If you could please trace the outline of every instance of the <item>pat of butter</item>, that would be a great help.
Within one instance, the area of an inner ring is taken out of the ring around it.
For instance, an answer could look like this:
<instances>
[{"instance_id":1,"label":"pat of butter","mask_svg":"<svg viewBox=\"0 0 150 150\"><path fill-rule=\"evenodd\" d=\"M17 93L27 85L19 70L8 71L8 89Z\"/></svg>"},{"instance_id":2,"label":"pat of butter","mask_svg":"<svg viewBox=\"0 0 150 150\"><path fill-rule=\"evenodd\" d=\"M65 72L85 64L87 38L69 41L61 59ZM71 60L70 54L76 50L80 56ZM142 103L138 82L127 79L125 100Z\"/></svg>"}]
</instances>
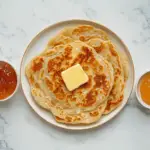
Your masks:
<instances>
[{"instance_id":1,"label":"pat of butter","mask_svg":"<svg viewBox=\"0 0 150 150\"><path fill-rule=\"evenodd\" d=\"M82 68L80 64L76 64L78 65L75 65L62 72L61 75L65 83L67 88L68 88L69 91L71 91L77 88L81 85L87 82L88 81L88 77L87 75Z\"/></svg>"}]
</instances>

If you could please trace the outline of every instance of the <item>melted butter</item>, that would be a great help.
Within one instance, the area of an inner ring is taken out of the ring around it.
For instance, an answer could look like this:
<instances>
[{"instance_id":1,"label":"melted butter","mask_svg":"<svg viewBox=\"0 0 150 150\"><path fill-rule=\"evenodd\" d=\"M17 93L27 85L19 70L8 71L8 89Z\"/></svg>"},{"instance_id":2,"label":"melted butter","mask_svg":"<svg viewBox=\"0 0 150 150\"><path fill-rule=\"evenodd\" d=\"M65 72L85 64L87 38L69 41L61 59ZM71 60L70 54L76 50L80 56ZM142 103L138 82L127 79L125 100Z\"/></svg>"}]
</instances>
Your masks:
<instances>
[{"instance_id":1,"label":"melted butter","mask_svg":"<svg viewBox=\"0 0 150 150\"><path fill-rule=\"evenodd\" d=\"M140 92L142 100L147 104L150 105L150 73L148 73L144 75L141 80L140 85Z\"/></svg>"}]
</instances>

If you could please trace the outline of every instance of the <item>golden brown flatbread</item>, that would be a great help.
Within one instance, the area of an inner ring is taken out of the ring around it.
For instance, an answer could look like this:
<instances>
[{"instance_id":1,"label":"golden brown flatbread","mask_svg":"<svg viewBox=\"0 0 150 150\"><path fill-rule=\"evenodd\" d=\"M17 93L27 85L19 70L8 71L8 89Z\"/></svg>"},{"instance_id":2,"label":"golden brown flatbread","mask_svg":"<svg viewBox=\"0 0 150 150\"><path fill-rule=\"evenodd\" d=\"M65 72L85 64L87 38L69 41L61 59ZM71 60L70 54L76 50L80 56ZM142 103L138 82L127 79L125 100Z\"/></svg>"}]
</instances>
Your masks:
<instances>
[{"instance_id":1,"label":"golden brown flatbread","mask_svg":"<svg viewBox=\"0 0 150 150\"><path fill-rule=\"evenodd\" d=\"M27 65L26 70L26 74L31 86L31 92L33 96L35 101L42 107L52 112L55 117L57 121L69 124L87 124L92 123L98 120L101 116L106 106L107 102L107 98L112 88L114 79L112 66L102 56L98 55L94 49L86 44L80 41L76 41L65 45L60 45L56 46L51 50L45 52L35 58ZM72 92L68 91L65 85L61 76L61 72L76 64L80 64L88 76L89 77L89 81L73 91Z\"/></svg>"},{"instance_id":2,"label":"golden brown flatbread","mask_svg":"<svg viewBox=\"0 0 150 150\"><path fill-rule=\"evenodd\" d=\"M48 46L49 47L53 47L56 45L65 43L69 43L70 41L74 41L78 40L83 41L95 49L96 52L105 58L108 62L112 64L114 71L114 84L110 94L108 98L108 102L106 108L104 112L104 114L108 114L119 106L123 100L124 91L125 83L128 77L128 62L125 56L120 52L118 52L114 45L109 39L106 33L101 30L88 25L81 25L79 26L66 28L59 33L56 37L49 41ZM62 37L64 38L59 38ZM62 40L57 40L60 39Z\"/></svg>"}]
</instances>

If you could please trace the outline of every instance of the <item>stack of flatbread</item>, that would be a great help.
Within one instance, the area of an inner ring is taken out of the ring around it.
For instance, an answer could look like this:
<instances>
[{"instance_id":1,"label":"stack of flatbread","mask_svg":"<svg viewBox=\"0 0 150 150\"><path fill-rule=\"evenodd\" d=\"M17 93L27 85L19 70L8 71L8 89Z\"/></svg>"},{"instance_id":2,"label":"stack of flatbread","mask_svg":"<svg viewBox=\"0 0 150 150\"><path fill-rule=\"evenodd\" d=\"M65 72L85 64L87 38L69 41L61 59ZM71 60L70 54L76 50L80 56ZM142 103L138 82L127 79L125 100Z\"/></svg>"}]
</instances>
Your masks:
<instances>
[{"instance_id":1,"label":"stack of flatbread","mask_svg":"<svg viewBox=\"0 0 150 150\"><path fill-rule=\"evenodd\" d=\"M32 59L26 67L26 75L30 84L32 96L36 103L41 107L52 113L57 122L69 124L89 124L98 121L102 116L110 113L118 107L122 103L124 96L124 90L126 82L128 78L128 63L126 58L121 52L117 50L115 46L104 31L101 30L88 25L81 25L79 26L71 27L63 29L62 31L49 41L44 50L41 54ZM61 75L61 72L77 64L80 64L87 75L89 79L88 82L82 85L78 88L70 92L66 87Z\"/></svg>"}]
</instances>

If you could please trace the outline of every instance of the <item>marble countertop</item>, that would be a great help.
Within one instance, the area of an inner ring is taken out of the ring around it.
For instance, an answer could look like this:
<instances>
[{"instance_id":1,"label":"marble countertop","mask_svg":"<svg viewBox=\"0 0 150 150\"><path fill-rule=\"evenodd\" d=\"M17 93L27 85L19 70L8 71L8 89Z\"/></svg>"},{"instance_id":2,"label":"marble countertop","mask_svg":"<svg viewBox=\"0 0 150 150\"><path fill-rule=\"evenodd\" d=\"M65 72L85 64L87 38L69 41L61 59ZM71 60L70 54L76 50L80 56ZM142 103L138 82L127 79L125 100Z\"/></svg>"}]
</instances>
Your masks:
<instances>
[{"instance_id":1,"label":"marble countertop","mask_svg":"<svg viewBox=\"0 0 150 150\"><path fill-rule=\"evenodd\" d=\"M119 35L125 42L129 49L134 61L136 74L136 79L139 77L140 73L150 68L150 0L104 0L36 0L0 0L0 59L6 59L12 63L16 68L19 73L20 62L25 49L30 40L34 37L34 35L46 26L62 20L77 18L84 19L91 19L107 26ZM135 96L135 92L133 92L128 104L122 112L114 119L101 127L91 130L79 132L68 131L56 128L55 128L39 118L31 109L27 103L22 93L20 87L15 96L9 101L4 103L0 103L0 150L70 150L76 150L74 149L82 150L84 149L89 150L94 149L117 150L148 150L150 146L150 112L143 110L138 104Z\"/></svg>"}]
</instances>

